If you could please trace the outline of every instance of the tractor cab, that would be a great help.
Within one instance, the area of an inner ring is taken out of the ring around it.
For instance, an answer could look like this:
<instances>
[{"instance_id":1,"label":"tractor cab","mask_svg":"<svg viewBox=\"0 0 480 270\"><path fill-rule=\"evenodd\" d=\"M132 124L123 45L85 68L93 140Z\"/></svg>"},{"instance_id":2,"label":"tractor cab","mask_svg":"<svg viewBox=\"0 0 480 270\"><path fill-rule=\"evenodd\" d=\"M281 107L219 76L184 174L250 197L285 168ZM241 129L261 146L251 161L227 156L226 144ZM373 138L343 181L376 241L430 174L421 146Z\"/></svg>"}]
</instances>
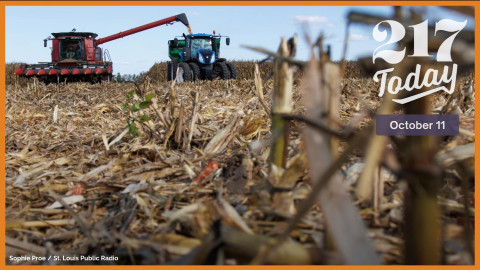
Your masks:
<instances>
[{"instance_id":1,"label":"tractor cab","mask_svg":"<svg viewBox=\"0 0 480 270\"><path fill-rule=\"evenodd\" d=\"M101 48L97 47L95 40L97 34L89 32L62 32L58 33L52 33L53 37L52 42L52 62L62 62L91 61L102 61L102 55ZM44 40L46 47L46 41L51 38Z\"/></svg>"},{"instance_id":2,"label":"tractor cab","mask_svg":"<svg viewBox=\"0 0 480 270\"><path fill-rule=\"evenodd\" d=\"M205 65L213 64L219 59L220 53L220 40L222 36L213 34L192 34L188 35L184 35L182 41L177 38L169 41L169 50L171 59L178 58L182 61L188 62L194 60L201 64L207 64ZM226 45L229 45L230 41L230 37L226 37Z\"/></svg>"},{"instance_id":3,"label":"tractor cab","mask_svg":"<svg viewBox=\"0 0 480 270\"><path fill-rule=\"evenodd\" d=\"M212 44L216 44L216 40L210 36L204 36L196 35L196 36L190 35L193 36L187 39L187 51L190 47L190 55L198 60L200 63L205 64L205 60L211 60L207 63L214 63L215 59L216 54L214 53L220 50Z\"/></svg>"},{"instance_id":4,"label":"tractor cab","mask_svg":"<svg viewBox=\"0 0 480 270\"><path fill-rule=\"evenodd\" d=\"M74 40L68 39L64 39L66 40L60 40L59 43L59 57L60 61L68 59L73 60L83 60L84 51L82 41L80 40L72 39Z\"/></svg>"}]
</instances>

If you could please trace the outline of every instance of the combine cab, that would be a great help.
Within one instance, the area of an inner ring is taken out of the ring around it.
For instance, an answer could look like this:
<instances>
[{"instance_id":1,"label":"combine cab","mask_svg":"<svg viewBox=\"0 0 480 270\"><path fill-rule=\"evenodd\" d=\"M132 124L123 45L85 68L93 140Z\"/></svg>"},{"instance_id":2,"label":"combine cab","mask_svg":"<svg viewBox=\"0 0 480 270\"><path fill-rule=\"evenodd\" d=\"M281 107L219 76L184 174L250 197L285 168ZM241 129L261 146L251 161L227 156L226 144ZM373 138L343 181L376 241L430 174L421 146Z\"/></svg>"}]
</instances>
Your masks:
<instances>
[{"instance_id":1,"label":"combine cab","mask_svg":"<svg viewBox=\"0 0 480 270\"><path fill-rule=\"evenodd\" d=\"M220 41L223 36L212 34L195 34L183 35L183 39L176 38L168 41L169 47L169 57L171 61L167 66L167 80L176 80L180 82L187 81L213 79L218 77L222 79L235 79L237 75L237 71L235 67L232 63L227 62L225 58L220 58ZM226 36L226 45L230 44L230 38ZM178 77L177 74L177 67L178 69Z\"/></svg>"},{"instance_id":2,"label":"combine cab","mask_svg":"<svg viewBox=\"0 0 480 270\"><path fill-rule=\"evenodd\" d=\"M68 32L52 33L53 38L49 37L43 41L46 48L48 39L52 41L52 58L51 62L41 62L37 64L24 64L17 68L15 72L16 75L26 77L37 77L39 80L47 83L52 82L66 81L70 82L75 81L82 81L99 82L103 80L111 80L114 69L107 49L103 51L98 45L120 38L140 32L154 27L179 21L183 23L191 32L186 15L183 13L178 15L157 21L106 37L97 39L97 34L89 32Z\"/></svg>"}]
</instances>

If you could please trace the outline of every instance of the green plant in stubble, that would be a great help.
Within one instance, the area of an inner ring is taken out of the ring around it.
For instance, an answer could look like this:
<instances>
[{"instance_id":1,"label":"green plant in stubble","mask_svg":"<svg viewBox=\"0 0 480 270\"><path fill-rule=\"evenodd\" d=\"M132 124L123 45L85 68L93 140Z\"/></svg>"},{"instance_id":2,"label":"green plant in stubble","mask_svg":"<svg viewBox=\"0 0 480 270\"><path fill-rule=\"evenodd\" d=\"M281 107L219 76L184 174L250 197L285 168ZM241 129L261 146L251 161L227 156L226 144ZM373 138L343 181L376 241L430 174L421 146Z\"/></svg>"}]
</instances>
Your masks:
<instances>
[{"instance_id":1,"label":"green plant in stubble","mask_svg":"<svg viewBox=\"0 0 480 270\"><path fill-rule=\"evenodd\" d=\"M152 103L151 99L157 95L153 93L146 94L143 99L139 101L134 99L135 90L130 90L125 97L125 103L120 106L125 110L128 111L129 114L126 120L128 130L130 135L137 137L142 134L138 131L137 123L143 124L145 122L149 121L150 117L144 114L140 114L141 110L148 108Z\"/></svg>"}]
</instances>

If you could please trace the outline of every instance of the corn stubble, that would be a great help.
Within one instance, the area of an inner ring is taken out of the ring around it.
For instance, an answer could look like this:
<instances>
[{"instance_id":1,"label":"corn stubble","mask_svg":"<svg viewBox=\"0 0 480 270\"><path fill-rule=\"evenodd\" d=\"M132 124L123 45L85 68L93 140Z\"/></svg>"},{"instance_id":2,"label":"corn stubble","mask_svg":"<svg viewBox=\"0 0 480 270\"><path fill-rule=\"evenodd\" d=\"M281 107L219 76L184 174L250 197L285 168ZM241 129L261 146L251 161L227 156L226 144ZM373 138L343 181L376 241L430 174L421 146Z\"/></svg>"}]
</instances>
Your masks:
<instances>
[{"instance_id":1,"label":"corn stubble","mask_svg":"<svg viewBox=\"0 0 480 270\"><path fill-rule=\"evenodd\" d=\"M274 69L274 63L237 62L238 79L227 81L218 80L175 84L165 83L165 63L157 63L137 84L123 83L45 85L17 79L8 75L15 65L7 65L6 108L6 255L32 254L44 255L116 254L121 264L370 264L437 263L470 264L473 240L471 226L474 220L473 196L474 148L474 101L473 76L468 74L459 80L458 89L464 96L454 99L440 94L427 101L432 106L414 105L407 111L427 113L438 108L461 111L459 136L435 141L431 138L413 139L392 138L379 143L374 135L372 111L385 111L386 102L377 97L378 85L363 76L363 72L355 62L346 63L345 78L340 80L338 64L314 60L309 61L294 72L287 88L292 106L287 110L278 110L273 100L280 76L264 80ZM148 93L156 93L151 106L141 112L151 118L138 127L143 136L134 137L125 129L128 112L122 109L126 93L137 88L135 100ZM361 172L352 169L371 165L377 173L371 192L362 190ZM405 179L412 184L408 192L429 191L420 197L404 196ZM381 145L385 149L382 154L371 158L371 144ZM276 152L275 140L286 137L281 144L280 158L270 159ZM432 253L426 254L411 248L412 244L431 248ZM271 124L277 120L290 122L288 130ZM326 249L323 239L329 237L335 245L335 250ZM433 247L427 237L442 239ZM414 204L419 211L412 215L408 214ZM55 202L61 202L59 208L51 209ZM404 220L404 207L408 218ZM288 70L293 64L284 65Z\"/></svg>"}]
</instances>

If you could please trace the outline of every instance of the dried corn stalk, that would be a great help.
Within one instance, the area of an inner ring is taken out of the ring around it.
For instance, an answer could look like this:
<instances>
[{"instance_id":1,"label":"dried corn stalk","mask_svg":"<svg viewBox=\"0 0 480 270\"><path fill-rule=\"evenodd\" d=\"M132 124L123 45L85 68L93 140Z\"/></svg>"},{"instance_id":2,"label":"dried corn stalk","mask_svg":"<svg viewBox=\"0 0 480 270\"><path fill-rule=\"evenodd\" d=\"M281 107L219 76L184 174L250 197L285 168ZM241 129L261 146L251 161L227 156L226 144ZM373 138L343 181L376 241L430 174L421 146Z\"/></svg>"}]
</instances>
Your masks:
<instances>
[{"instance_id":1,"label":"dried corn stalk","mask_svg":"<svg viewBox=\"0 0 480 270\"><path fill-rule=\"evenodd\" d=\"M207 154L213 154L218 153L224 150L228 144L233 138L235 134L238 127L239 120L237 116L235 116L235 117L231 122L231 123L217 133L204 148L203 152Z\"/></svg>"},{"instance_id":2,"label":"dried corn stalk","mask_svg":"<svg viewBox=\"0 0 480 270\"><path fill-rule=\"evenodd\" d=\"M276 59L274 69L274 87L272 103L272 126L271 128L274 139L271 151L271 162L279 167L284 168L286 164L288 141L288 121L287 121L280 117L275 115L281 113L290 113L293 108L292 98L293 92L293 68L286 62L280 59ZM294 48L288 46L284 37L283 36L278 50L278 54L285 57L291 56L295 54L295 52L290 50ZM296 36L292 39L296 40Z\"/></svg>"},{"instance_id":3,"label":"dried corn stalk","mask_svg":"<svg viewBox=\"0 0 480 270\"><path fill-rule=\"evenodd\" d=\"M437 166L434 162L434 157L437 146L437 137L433 136L407 136L404 147L404 151L403 167L405 171L409 172L406 177L409 184L408 192L406 192L405 213L405 263L410 264L441 264L442 260L441 250L442 246L440 218L440 208L437 201L437 197L440 181L440 172ZM408 114L430 114L431 110L431 96L428 96L405 105L405 112ZM429 89L421 89L426 92Z\"/></svg>"},{"instance_id":4,"label":"dried corn stalk","mask_svg":"<svg viewBox=\"0 0 480 270\"><path fill-rule=\"evenodd\" d=\"M347 264L378 264L379 260L373 249L372 243L367 236L367 231L361 218L343 184L340 172L337 172L325 187L318 193L318 201L325 215L325 220L331 236L338 250ZM312 127L306 126L303 131L303 137L310 166L310 173L311 177L314 181L318 181L322 175L332 162L331 144L329 136L320 133ZM318 67L318 61L313 57L309 64L304 78L302 88L307 117L315 119L326 113L325 98L327 89L324 84L321 78L322 74ZM339 80L339 69L337 65L327 63L324 68L330 69L327 73L331 75L323 78L326 80L334 78L333 74L337 74Z\"/></svg>"}]
</instances>

